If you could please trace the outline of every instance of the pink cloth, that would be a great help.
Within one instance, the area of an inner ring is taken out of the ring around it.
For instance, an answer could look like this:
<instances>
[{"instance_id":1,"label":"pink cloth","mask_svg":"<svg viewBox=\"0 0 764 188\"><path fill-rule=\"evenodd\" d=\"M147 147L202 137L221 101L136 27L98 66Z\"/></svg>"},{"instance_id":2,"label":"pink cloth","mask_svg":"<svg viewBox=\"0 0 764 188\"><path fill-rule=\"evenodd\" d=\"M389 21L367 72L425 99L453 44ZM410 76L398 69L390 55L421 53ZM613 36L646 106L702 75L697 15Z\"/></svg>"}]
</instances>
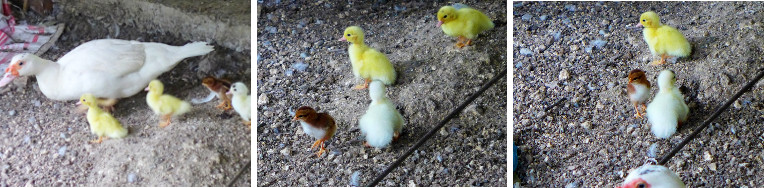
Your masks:
<instances>
[{"instance_id":1,"label":"pink cloth","mask_svg":"<svg viewBox=\"0 0 764 188\"><path fill-rule=\"evenodd\" d=\"M4 70L14 55L22 53L35 53L46 43L51 39L52 35L56 33L57 29L57 26L45 26L23 25L16 25L15 19L11 12L10 5L7 0L2 0L2 16L0 16L0 70Z\"/></svg>"}]
</instances>

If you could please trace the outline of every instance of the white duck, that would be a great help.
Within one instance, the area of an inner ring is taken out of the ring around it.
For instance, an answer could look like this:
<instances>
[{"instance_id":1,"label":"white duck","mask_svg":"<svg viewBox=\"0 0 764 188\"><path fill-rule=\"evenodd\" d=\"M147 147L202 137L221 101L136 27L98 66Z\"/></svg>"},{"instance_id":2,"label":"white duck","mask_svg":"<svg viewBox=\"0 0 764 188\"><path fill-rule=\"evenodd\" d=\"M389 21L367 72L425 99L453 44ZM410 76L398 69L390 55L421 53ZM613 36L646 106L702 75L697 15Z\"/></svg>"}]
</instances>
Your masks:
<instances>
[{"instance_id":1,"label":"white duck","mask_svg":"<svg viewBox=\"0 0 764 188\"><path fill-rule=\"evenodd\" d=\"M648 106L646 110L648 119L651 125L652 132L658 137L664 139L668 138L675 133L678 127L679 126L688 119L689 109L685 102L681 93L675 85L676 80L674 72L670 70L662 70L658 77L658 81L659 91Z\"/></svg>"},{"instance_id":2,"label":"white duck","mask_svg":"<svg viewBox=\"0 0 764 188\"><path fill-rule=\"evenodd\" d=\"M634 170L627 176L625 180L619 188L639 188L643 187L658 188L685 188L686 186L681 180L678 175L669 169L663 166L655 165L645 165Z\"/></svg>"},{"instance_id":3,"label":"white duck","mask_svg":"<svg viewBox=\"0 0 764 188\"><path fill-rule=\"evenodd\" d=\"M372 101L367 111L359 120L359 126L366 139L365 145L380 148L387 147L390 143L398 138L403 126L404 122L402 115L397 111L394 104L385 95L386 88L382 82L375 80L369 85L369 94Z\"/></svg>"},{"instance_id":4,"label":"white duck","mask_svg":"<svg viewBox=\"0 0 764 188\"><path fill-rule=\"evenodd\" d=\"M115 99L129 97L141 91L149 82L165 72L170 70L182 60L189 57L204 55L213 51L213 47L208 45L204 42L195 42L180 46L172 46L160 43L131 41L114 39L100 39L87 42L77 47L63 56L56 62L44 59L32 54L21 54L14 56L4 76L0 82L0 88L6 85L19 76L36 76L39 88L46 97L55 100L77 100L83 93L92 93L95 97Z\"/></svg>"},{"instance_id":5,"label":"white duck","mask_svg":"<svg viewBox=\"0 0 764 188\"><path fill-rule=\"evenodd\" d=\"M251 95L248 95L248 88L243 82L237 82L233 84L227 94L232 94L231 104L235 111L239 113L242 118L245 125L251 126L251 120L250 122L251 112Z\"/></svg>"}]
</instances>

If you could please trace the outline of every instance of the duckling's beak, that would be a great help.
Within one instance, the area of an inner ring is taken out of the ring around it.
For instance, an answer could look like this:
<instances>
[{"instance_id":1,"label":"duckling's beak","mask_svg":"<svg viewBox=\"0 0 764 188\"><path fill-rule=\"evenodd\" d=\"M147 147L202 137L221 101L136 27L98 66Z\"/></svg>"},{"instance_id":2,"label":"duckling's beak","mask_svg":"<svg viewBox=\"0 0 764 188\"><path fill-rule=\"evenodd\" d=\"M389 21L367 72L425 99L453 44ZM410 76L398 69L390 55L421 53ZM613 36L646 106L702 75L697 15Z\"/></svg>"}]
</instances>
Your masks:
<instances>
[{"instance_id":1,"label":"duckling's beak","mask_svg":"<svg viewBox=\"0 0 764 188\"><path fill-rule=\"evenodd\" d=\"M635 27L642 27L644 26L640 23L642 22L638 23Z\"/></svg>"},{"instance_id":2,"label":"duckling's beak","mask_svg":"<svg viewBox=\"0 0 764 188\"><path fill-rule=\"evenodd\" d=\"M149 91L150 90L148 86L143 90L145 91Z\"/></svg>"},{"instance_id":3,"label":"duckling's beak","mask_svg":"<svg viewBox=\"0 0 764 188\"><path fill-rule=\"evenodd\" d=\"M337 41L347 41L347 39L343 36L342 38Z\"/></svg>"},{"instance_id":4,"label":"duckling's beak","mask_svg":"<svg viewBox=\"0 0 764 188\"><path fill-rule=\"evenodd\" d=\"M440 27L443 23L443 21L438 21L437 26L438 27Z\"/></svg>"}]
</instances>

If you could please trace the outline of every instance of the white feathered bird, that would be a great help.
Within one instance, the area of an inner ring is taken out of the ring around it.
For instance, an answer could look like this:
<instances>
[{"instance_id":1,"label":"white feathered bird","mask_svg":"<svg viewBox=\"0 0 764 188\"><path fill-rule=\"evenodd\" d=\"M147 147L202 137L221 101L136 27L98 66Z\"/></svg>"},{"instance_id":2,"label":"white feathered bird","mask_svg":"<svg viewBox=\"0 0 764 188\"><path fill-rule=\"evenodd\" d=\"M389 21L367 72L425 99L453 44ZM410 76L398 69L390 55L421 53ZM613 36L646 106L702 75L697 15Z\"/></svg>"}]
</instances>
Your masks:
<instances>
[{"instance_id":1,"label":"white feathered bird","mask_svg":"<svg viewBox=\"0 0 764 188\"><path fill-rule=\"evenodd\" d=\"M204 42L195 42L180 46L173 46L161 43L132 41L113 39L100 39L87 42L75 48L60 58L56 62L44 59L32 54L20 54L13 57L0 83L0 87L7 85L14 79L21 76L36 76L40 91L47 97L54 100L78 100L80 96L86 93L91 93L96 97L114 99L125 98L136 94L144 89L149 82L165 72L170 70L182 60L189 57L204 55L213 51L213 47L208 45Z\"/></svg>"},{"instance_id":2,"label":"white feathered bird","mask_svg":"<svg viewBox=\"0 0 764 188\"><path fill-rule=\"evenodd\" d=\"M251 95L248 94L249 90L245 84L241 82L237 82L233 84L227 94L232 94L231 101L232 106L237 113L241 116L244 124L251 127L251 120L250 122L251 112Z\"/></svg>"},{"instance_id":3,"label":"white feathered bird","mask_svg":"<svg viewBox=\"0 0 764 188\"><path fill-rule=\"evenodd\" d=\"M686 186L678 175L669 169L663 166L655 165L645 165L634 170L627 176L625 180L619 188L685 188Z\"/></svg>"},{"instance_id":4,"label":"white feathered bird","mask_svg":"<svg viewBox=\"0 0 764 188\"><path fill-rule=\"evenodd\" d=\"M670 70L663 70L658 77L658 81L659 91L648 106L646 110L649 121L651 125L651 131L659 138L665 139L673 135L681 124L688 119L689 109L685 102L681 93L675 85L676 80L674 72Z\"/></svg>"},{"instance_id":5,"label":"white feathered bird","mask_svg":"<svg viewBox=\"0 0 764 188\"><path fill-rule=\"evenodd\" d=\"M359 121L359 126L366 139L365 145L380 148L386 147L393 141L397 139L402 129L404 122L402 115L397 111L394 104L386 97L385 93L386 89L383 83L375 80L369 86L369 94L372 101L366 112Z\"/></svg>"}]
</instances>

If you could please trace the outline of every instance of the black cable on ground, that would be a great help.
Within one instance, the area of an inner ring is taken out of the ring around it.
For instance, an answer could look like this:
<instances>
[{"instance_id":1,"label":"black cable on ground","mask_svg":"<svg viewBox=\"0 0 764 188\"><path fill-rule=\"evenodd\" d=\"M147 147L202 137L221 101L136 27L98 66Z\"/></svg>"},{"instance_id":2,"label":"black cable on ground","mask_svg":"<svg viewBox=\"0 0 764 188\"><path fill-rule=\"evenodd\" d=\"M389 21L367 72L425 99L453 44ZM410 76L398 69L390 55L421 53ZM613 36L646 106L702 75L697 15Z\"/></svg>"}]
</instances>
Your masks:
<instances>
[{"instance_id":1,"label":"black cable on ground","mask_svg":"<svg viewBox=\"0 0 764 188\"><path fill-rule=\"evenodd\" d=\"M366 187L371 187L375 186L394 169L398 166L419 147L425 143L428 140L440 129L453 118L460 113L464 108L497 82L508 73L506 68L502 72L492 78L488 83L484 84L480 90L473 94L465 101L444 118L438 125L433 128L426 134L415 144L410 148L386 169L373 180L373 181L366 185Z\"/></svg>"},{"instance_id":2,"label":"black cable on ground","mask_svg":"<svg viewBox=\"0 0 764 188\"><path fill-rule=\"evenodd\" d=\"M739 91L731 98L729 99L719 108L707 119L688 136L678 145L673 148L669 153L664 156L658 164L661 165L665 165L668 161L671 158L680 150L691 140L693 139L715 119L743 94L747 91L751 89L764 75L764 69L759 69L759 74Z\"/></svg>"},{"instance_id":3,"label":"black cable on ground","mask_svg":"<svg viewBox=\"0 0 764 188\"><path fill-rule=\"evenodd\" d=\"M538 119L542 120L549 115L549 110L550 110L556 106L560 104L565 100L567 100L567 98L563 97L551 105L545 108L544 111L545 113L540 117Z\"/></svg>"},{"instance_id":4,"label":"black cable on ground","mask_svg":"<svg viewBox=\"0 0 764 188\"><path fill-rule=\"evenodd\" d=\"M244 172L248 169L250 169L251 163L251 161L247 161L245 166L241 169L240 170L237 174L227 185L227 187L233 187L233 184L240 178L243 173Z\"/></svg>"}]
</instances>

